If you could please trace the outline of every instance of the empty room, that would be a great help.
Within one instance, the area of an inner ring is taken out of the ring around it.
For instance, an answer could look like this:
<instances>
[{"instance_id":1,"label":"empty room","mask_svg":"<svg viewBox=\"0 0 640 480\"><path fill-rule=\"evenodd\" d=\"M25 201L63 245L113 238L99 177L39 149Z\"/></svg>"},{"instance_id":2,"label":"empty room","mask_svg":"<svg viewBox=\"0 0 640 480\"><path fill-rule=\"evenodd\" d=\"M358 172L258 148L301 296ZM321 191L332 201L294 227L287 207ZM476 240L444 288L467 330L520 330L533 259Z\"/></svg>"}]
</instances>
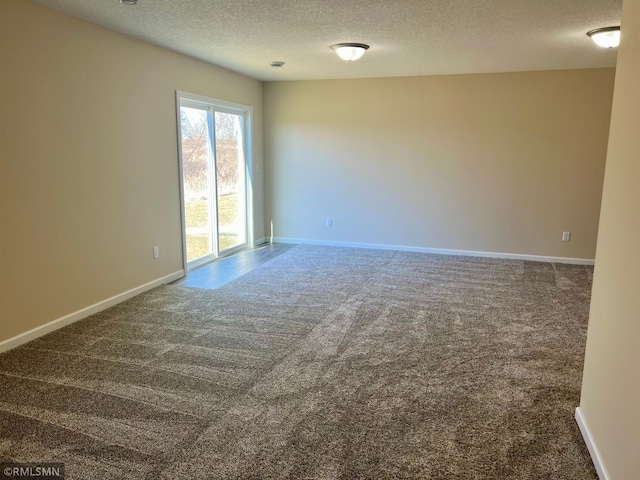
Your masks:
<instances>
[{"instance_id":1,"label":"empty room","mask_svg":"<svg viewBox=\"0 0 640 480\"><path fill-rule=\"evenodd\" d=\"M640 3L632 0L483 1L387 0L340 2L333 0L1 0L0 11L0 478L133 479L522 479L637 480L640 476L640 353L639 236L640 172Z\"/></svg>"}]
</instances>

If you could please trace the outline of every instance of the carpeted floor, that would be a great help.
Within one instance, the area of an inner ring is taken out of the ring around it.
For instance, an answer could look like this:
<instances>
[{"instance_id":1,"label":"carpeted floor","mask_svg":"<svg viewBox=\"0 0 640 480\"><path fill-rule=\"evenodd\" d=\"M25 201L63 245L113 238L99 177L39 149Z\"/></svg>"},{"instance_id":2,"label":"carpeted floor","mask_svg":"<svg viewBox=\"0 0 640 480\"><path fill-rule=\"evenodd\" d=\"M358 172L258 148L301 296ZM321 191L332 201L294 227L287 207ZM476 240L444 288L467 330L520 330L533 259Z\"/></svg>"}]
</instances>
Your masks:
<instances>
[{"instance_id":1,"label":"carpeted floor","mask_svg":"<svg viewBox=\"0 0 640 480\"><path fill-rule=\"evenodd\" d=\"M217 291L173 286L163 286L0 356L0 460L64 462L69 479L598 479L572 415L579 399L591 283L592 267L362 249L298 246Z\"/></svg>"}]
</instances>

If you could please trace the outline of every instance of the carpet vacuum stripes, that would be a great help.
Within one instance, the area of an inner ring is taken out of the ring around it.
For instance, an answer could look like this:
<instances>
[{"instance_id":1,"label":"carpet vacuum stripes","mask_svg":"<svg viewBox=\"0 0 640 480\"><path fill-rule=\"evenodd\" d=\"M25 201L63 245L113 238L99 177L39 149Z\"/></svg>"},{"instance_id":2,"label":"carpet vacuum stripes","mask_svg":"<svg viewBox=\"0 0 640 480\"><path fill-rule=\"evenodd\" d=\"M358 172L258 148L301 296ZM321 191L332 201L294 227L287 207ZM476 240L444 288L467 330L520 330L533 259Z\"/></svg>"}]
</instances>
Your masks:
<instances>
[{"instance_id":1,"label":"carpet vacuum stripes","mask_svg":"<svg viewBox=\"0 0 640 480\"><path fill-rule=\"evenodd\" d=\"M164 285L0 356L0 461L65 463L66 479L598 479L573 417L579 398L593 267L509 260L299 245L217 290Z\"/></svg>"}]
</instances>

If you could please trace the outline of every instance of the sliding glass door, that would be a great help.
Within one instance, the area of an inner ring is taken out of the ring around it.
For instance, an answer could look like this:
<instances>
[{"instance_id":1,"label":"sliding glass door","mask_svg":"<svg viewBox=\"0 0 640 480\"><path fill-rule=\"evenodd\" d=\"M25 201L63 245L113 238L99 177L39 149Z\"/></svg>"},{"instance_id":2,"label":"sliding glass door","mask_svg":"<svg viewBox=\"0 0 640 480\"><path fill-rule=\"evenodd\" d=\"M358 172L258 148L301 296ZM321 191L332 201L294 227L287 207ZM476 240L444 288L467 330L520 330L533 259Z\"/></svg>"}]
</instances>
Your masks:
<instances>
[{"instance_id":1,"label":"sliding glass door","mask_svg":"<svg viewBox=\"0 0 640 480\"><path fill-rule=\"evenodd\" d=\"M243 143L243 116L237 114L215 111L215 124L216 179L217 187L218 223L217 233L219 250L223 251L246 243L246 221L245 182L244 177L245 165Z\"/></svg>"},{"instance_id":2,"label":"sliding glass door","mask_svg":"<svg viewBox=\"0 0 640 480\"><path fill-rule=\"evenodd\" d=\"M185 260L189 270L246 246L248 242L247 235L247 157L249 109L178 92L180 154Z\"/></svg>"}]
</instances>

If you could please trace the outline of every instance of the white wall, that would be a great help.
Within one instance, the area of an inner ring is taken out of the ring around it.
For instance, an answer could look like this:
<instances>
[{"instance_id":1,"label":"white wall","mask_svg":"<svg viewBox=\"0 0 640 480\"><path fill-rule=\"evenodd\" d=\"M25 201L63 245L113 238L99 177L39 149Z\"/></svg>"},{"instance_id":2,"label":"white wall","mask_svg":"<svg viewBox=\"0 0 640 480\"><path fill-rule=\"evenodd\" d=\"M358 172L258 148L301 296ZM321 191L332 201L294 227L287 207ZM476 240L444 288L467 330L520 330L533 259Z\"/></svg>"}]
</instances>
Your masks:
<instances>
[{"instance_id":1,"label":"white wall","mask_svg":"<svg viewBox=\"0 0 640 480\"><path fill-rule=\"evenodd\" d=\"M640 247L640 1L624 1L622 17L622 43L619 50L617 71L599 231L580 409L584 423L592 435L586 438L599 452L604 467L612 480L638 480L640 476Z\"/></svg>"},{"instance_id":2,"label":"white wall","mask_svg":"<svg viewBox=\"0 0 640 480\"><path fill-rule=\"evenodd\" d=\"M277 237L340 242L352 242L590 259L594 259L614 76L614 69L326 81L272 82L265 84L266 223ZM572 231L572 242L562 243L562 231ZM325 218L334 218L334 228L325 228Z\"/></svg>"},{"instance_id":3,"label":"white wall","mask_svg":"<svg viewBox=\"0 0 640 480\"><path fill-rule=\"evenodd\" d=\"M175 98L176 89L254 107L253 158L258 165L262 162L262 82L115 33L106 29L22 0L1 0L0 9L1 108L0 113L0 342L109 298L182 269L182 257ZM263 184L261 171L254 170L254 222L257 239L264 236ZM153 245L160 246L160 259L152 259Z\"/></svg>"}]
</instances>

